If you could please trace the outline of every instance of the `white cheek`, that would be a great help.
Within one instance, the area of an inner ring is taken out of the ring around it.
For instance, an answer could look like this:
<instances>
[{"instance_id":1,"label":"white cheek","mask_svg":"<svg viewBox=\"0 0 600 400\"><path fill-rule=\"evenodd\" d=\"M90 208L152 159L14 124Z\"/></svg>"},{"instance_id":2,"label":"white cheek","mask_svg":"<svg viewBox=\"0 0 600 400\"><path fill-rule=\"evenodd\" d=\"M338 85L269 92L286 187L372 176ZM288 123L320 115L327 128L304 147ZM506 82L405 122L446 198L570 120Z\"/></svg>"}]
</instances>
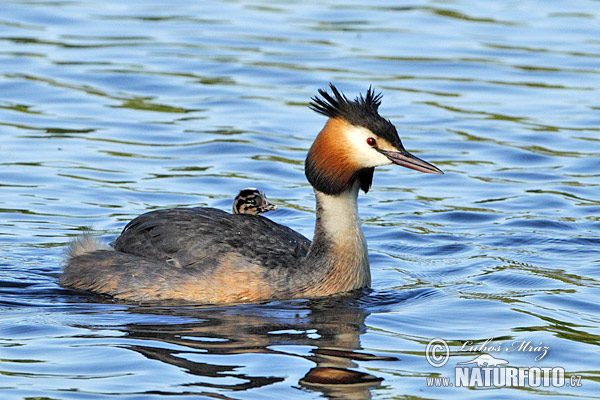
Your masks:
<instances>
[{"instance_id":1,"label":"white cheek","mask_svg":"<svg viewBox=\"0 0 600 400\"><path fill-rule=\"evenodd\" d=\"M351 155L353 160L359 165L363 167L374 167L392 164L392 162L386 157L367 144L367 139L374 136L371 131L363 127L351 126L345 131L349 147L347 150Z\"/></svg>"}]
</instances>

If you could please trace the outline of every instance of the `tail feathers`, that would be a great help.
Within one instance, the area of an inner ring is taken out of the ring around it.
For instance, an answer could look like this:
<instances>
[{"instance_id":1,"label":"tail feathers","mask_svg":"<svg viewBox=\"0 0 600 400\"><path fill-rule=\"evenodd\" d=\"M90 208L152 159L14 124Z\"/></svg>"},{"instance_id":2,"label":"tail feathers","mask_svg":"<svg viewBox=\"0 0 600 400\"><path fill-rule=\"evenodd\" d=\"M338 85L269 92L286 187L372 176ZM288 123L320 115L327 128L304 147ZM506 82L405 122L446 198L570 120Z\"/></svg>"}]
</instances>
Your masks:
<instances>
[{"instance_id":1,"label":"tail feathers","mask_svg":"<svg viewBox=\"0 0 600 400\"><path fill-rule=\"evenodd\" d=\"M70 243L67 255L69 259L85 254L99 250L109 250L113 249L88 233L87 232Z\"/></svg>"}]
</instances>

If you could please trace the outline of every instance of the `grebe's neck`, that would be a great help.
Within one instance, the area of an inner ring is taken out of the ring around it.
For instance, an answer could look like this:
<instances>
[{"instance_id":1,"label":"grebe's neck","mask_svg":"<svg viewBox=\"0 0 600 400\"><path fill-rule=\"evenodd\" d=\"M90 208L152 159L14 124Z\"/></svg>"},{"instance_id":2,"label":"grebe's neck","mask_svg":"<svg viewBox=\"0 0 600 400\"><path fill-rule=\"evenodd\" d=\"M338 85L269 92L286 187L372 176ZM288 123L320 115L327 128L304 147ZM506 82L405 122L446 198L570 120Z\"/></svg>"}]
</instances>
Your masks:
<instances>
[{"instance_id":1,"label":"grebe's neck","mask_svg":"<svg viewBox=\"0 0 600 400\"><path fill-rule=\"evenodd\" d=\"M315 190L316 200L316 220L314 236L309 252L304 261L314 273L309 292L313 290L321 294L332 294L352 290L369 286L371 281L367 247L357 210L357 198L361 182L357 179L350 188L338 194L331 195Z\"/></svg>"}]
</instances>

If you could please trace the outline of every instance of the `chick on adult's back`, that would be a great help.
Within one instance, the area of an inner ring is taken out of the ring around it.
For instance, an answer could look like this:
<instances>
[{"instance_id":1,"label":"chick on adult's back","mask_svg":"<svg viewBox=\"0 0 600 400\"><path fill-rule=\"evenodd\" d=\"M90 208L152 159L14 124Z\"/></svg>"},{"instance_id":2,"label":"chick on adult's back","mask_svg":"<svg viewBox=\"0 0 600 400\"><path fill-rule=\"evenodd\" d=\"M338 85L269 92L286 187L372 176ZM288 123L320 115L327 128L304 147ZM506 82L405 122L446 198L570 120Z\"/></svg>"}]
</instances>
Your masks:
<instances>
[{"instance_id":1,"label":"chick on adult's back","mask_svg":"<svg viewBox=\"0 0 600 400\"><path fill-rule=\"evenodd\" d=\"M232 210L234 214L251 214L256 215L277 209L277 206L268 201L266 195L262 192L255 188L247 188L240 191L236 197L235 197Z\"/></svg>"},{"instance_id":2,"label":"chick on adult's back","mask_svg":"<svg viewBox=\"0 0 600 400\"><path fill-rule=\"evenodd\" d=\"M308 152L304 173L314 189L316 198L316 224L312 243L299 233L259 215L231 214L212 208L179 208L153 211L139 216L129 223L115 242L114 249L97 245L88 238L74 244L60 280L63 286L107 295L124 300L145 301L176 299L205 303L226 303L332 295L369 286L371 281L366 242L360 224L356 204L359 189L367 192L371 185L374 168L383 165L396 164L427 173L442 174L440 169L406 152L394 126L377 112L382 98L369 89L366 94L350 101L331 84L332 95L321 89L311 103L311 108L329 118Z\"/></svg>"}]
</instances>

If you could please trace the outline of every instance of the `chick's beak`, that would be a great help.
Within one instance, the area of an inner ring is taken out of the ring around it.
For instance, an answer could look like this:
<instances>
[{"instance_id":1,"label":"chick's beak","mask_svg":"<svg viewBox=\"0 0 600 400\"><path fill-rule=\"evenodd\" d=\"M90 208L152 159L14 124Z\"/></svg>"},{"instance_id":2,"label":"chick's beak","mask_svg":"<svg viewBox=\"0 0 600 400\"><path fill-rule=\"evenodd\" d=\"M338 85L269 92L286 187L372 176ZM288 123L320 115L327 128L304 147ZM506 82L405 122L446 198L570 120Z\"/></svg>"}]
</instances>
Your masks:
<instances>
[{"instance_id":1,"label":"chick's beak","mask_svg":"<svg viewBox=\"0 0 600 400\"><path fill-rule=\"evenodd\" d=\"M262 213L274 210L277 210L278 207L274 204L265 199L265 201L261 204L260 204L259 208Z\"/></svg>"},{"instance_id":2,"label":"chick's beak","mask_svg":"<svg viewBox=\"0 0 600 400\"><path fill-rule=\"evenodd\" d=\"M387 157L392 163L408 168L416 170L422 172L426 173L439 174L444 174L443 171L431 164L413 155L407 151L403 149L395 151L377 150Z\"/></svg>"}]
</instances>

